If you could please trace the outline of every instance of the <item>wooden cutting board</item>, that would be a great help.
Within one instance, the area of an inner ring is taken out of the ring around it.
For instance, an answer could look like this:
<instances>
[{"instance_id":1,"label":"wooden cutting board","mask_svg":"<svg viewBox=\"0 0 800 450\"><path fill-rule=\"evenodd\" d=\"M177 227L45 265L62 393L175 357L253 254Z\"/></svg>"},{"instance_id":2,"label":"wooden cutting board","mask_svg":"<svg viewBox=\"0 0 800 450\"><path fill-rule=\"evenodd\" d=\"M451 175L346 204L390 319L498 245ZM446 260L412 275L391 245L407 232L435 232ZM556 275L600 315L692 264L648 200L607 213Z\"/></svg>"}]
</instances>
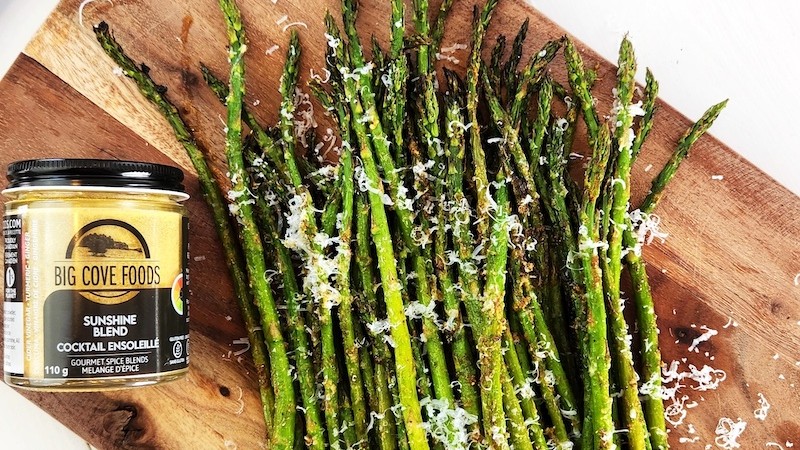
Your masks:
<instances>
[{"instance_id":1,"label":"wooden cutting board","mask_svg":"<svg viewBox=\"0 0 800 450\"><path fill-rule=\"evenodd\" d=\"M255 380L248 353L233 341L245 336L221 252L189 161L157 111L141 98L131 81L113 74L114 67L95 42L90 25L105 19L132 58L149 64L154 80L169 87L169 93L221 171L223 110L201 79L197 64L202 61L221 74L227 72L223 21L214 1L99 0L86 6L82 26L77 15L80 0L63 0L0 84L0 166L18 159L54 156L134 159L177 164L187 172L192 233L192 365L187 379L157 387L102 393L21 393L99 448L244 449L262 448L262 424ZM683 390L697 405L670 435L674 448L714 448L715 429L721 416L748 422L739 442L745 449L765 448L767 442L800 444L800 395L794 385L800 383L800 289L796 275L800 270L800 200L713 137L701 138L658 210L670 238L645 250L661 325L664 359L725 370L727 378L716 391ZM288 36L285 26L299 27L304 44L304 77L322 65L324 11L340 11L337 1L240 0L249 35L248 72L248 103L267 125L276 122L277 86ZM663 103L652 136L634 170L634 194L638 199L690 121ZM565 31L519 0L502 0L490 32L491 42L498 33L513 34L526 17L531 18L531 35L526 46L526 55ZM375 33L384 43L388 28L387 1L363 0L359 24L364 36ZM457 0L443 45L468 42L473 0ZM607 109L614 78L613 66L580 45L589 64L597 64L599 79L595 91L602 112ZM754 418L760 392L772 405L765 422ZM689 352L693 340L702 334L701 325L717 330L718 334ZM553 63L554 77L563 79L562 60ZM468 51L460 50L452 56L465 62ZM275 44L281 49L271 55L265 52Z\"/></svg>"}]
</instances>

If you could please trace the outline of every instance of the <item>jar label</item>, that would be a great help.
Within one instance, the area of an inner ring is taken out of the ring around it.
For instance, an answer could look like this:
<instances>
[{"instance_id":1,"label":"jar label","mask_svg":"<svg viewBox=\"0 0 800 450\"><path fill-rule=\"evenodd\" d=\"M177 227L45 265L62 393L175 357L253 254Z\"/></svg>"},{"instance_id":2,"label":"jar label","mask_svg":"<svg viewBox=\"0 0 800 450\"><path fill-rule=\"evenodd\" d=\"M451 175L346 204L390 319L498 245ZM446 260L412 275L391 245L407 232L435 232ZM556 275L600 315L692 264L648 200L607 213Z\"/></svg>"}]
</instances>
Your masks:
<instances>
[{"instance_id":1,"label":"jar label","mask_svg":"<svg viewBox=\"0 0 800 450\"><path fill-rule=\"evenodd\" d=\"M22 299L19 295L19 265L20 239L22 227L20 216L5 216L3 223L4 251L4 290L5 294L3 327L4 333L4 371L14 375L21 376L23 371L24 363L23 336L23 306Z\"/></svg>"},{"instance_id":2,"label":"jar label","mask_svg":"<svg viewBox=\"0 0 800 450\"><path fill-rule=\"evenodd\" d=\"M188 243L188 220L179 213L160 210L85 208L78 209L44 205L30 205L4 217L5 261L4 343L5 350L4 369L7 374L32 379L68 379L125 378L184 370L188 364Z\"/></svg>"}]
</instances>

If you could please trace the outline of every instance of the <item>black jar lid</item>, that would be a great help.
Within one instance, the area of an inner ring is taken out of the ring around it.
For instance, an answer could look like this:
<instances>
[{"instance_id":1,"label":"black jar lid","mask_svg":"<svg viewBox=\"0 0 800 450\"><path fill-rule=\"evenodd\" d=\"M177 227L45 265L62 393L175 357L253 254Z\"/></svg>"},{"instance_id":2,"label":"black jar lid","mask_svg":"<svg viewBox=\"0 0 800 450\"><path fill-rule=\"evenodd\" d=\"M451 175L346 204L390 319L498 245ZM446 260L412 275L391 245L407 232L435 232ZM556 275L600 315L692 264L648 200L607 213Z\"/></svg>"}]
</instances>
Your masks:
<instances>
[{"instance_id":1,"label":"black jar lid","mask_svg":"<svg viewBox=\"0 0 800 450\"><path fill-rule=\"evenodd\" d=\"M184 175L180 168L152 163L129 161L94 159L65 159L54 158L50 159L25 160L11 163L7 169L8 189L34 187L82 186L122 188L154 189L167 191L184 192L183 180Z\"/></svg>"}]
</instances>

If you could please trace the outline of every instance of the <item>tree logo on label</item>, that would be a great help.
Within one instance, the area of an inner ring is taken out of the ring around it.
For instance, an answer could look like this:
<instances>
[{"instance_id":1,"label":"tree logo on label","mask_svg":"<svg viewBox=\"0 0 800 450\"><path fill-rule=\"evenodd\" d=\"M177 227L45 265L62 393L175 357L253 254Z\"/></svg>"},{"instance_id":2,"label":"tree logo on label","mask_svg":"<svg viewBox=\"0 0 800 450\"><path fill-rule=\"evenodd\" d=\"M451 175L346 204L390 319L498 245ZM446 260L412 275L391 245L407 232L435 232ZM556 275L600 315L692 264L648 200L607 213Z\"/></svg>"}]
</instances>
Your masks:
<instances>
[{"instance_id":1,"label":"tree logo on label","mask_svg":"<svg viewBox=\"0 0 800 450\"><path fill-rule=\"evenodd\" d=\"M66 258L72 262L70 269L76 286L80 286L79 294L94 302L104 304L118 304L129 300L136 296L143 285L157 283L158 267L143 263L150 258L150 250L142 234L133 226L123 221L112 219L103 219L86 224L72 238L66 251Z\"/></svg>"}]
</instances>

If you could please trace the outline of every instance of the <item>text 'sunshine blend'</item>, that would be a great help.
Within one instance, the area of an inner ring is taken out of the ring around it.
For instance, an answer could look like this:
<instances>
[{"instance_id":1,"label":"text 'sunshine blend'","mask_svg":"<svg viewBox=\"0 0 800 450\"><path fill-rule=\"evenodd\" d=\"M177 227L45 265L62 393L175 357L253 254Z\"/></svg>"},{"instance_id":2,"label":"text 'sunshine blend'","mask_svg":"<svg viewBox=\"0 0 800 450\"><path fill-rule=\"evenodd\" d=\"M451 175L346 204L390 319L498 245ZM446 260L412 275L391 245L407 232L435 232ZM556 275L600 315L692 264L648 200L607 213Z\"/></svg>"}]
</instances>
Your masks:
<instances>
[{"instance_id":1,"label":"text 'sunshine blend'","mask_svg":"<svg viewBox=\"0 0 800 450\"><path fill-rule=\"evenodd\" d=\"M67 390L89 390L144 385L177 379L187 372L189 327L187 219L181 202L187 199L182 183L183 174L178 168L148 163L102 160L48 159L15 162L8 167L9 186L3 193L7 199L3 225L4 247L4 374L6 383L19 387Z\"/></svg>"}]
</instances>

